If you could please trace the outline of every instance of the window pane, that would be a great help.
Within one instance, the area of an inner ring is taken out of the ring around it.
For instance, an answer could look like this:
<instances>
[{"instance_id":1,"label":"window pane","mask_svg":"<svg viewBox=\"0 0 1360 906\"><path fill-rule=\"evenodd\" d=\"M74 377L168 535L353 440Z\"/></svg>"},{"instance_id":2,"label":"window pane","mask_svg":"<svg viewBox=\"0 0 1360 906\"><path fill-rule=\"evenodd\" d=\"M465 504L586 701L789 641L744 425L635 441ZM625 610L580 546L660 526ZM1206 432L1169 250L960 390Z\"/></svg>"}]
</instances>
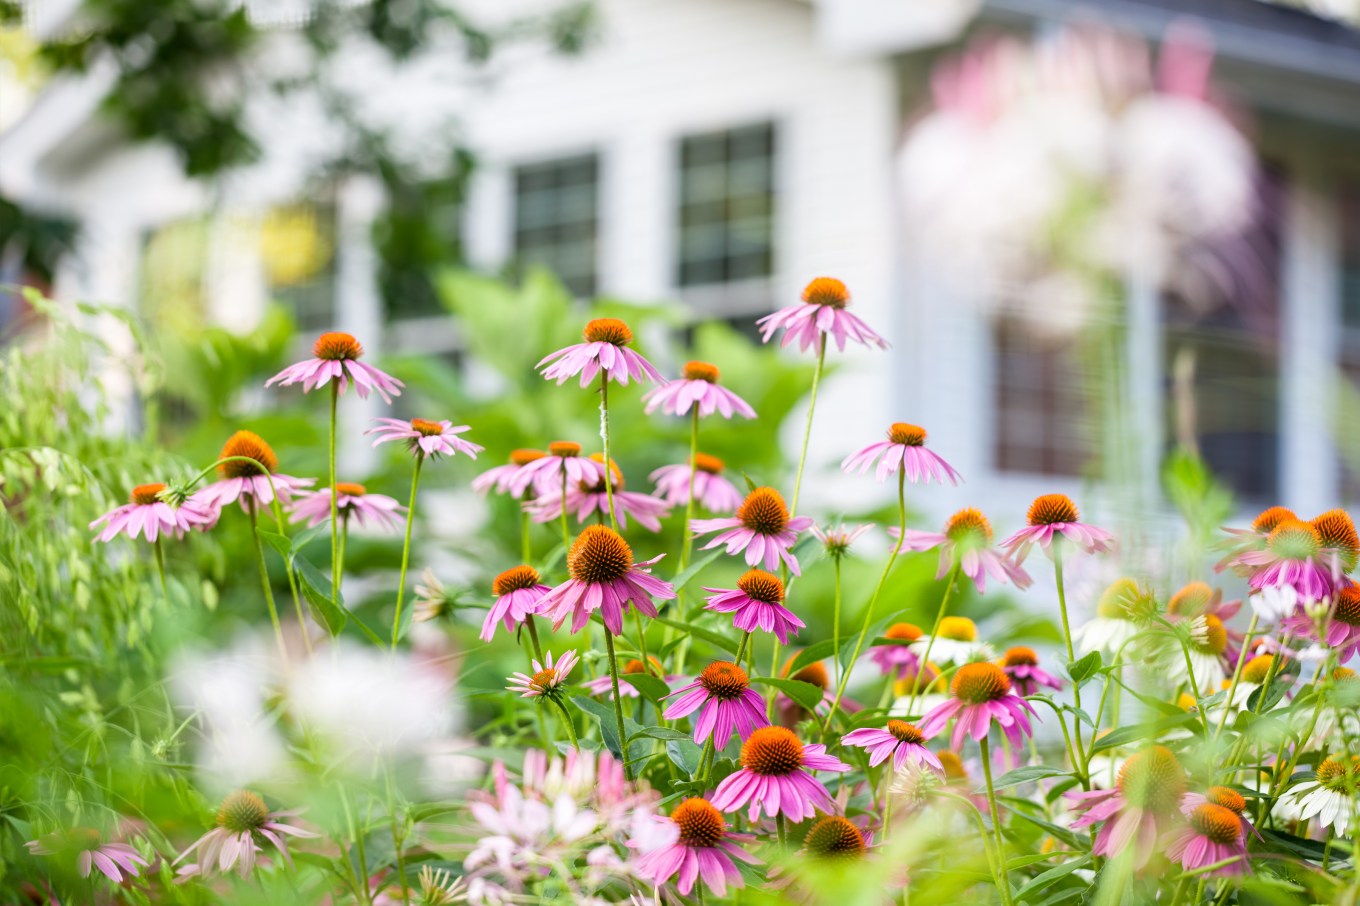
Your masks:
<instances>
[{"instance_id":1,"label":"window pane","mask_svg":"<svg viewBox=\"0 0 1360 906\"><path fill-rule=\"evenodd\" d=\"M773 264L774 152L774 126L767 123L716 133L687 137L681 142L678 221L679 229L677 279L681 287L755 279L771 275Z\"/></svg>"},{"instance_id":2,"label":"window pane","mask_svg":"<svg viewBox=\"0 0 1360 906\"><path fill-rule=\"evenodd\" d=\"M515 209L515 255L517 265L541 265L553 271L574 294L581 296L593 295L596 288L598 213L598 155L591 154L519 167L514 172Z\"/></svg>"},{"instance_id":3,"label":"window pane","mask_svg":"<svg viewBox=\"0 0 1360 906\"><path fill-rule=\"evenodd\" d=\"M1078 357L1079 343L1076 339L1040 334L1023 318L1003 316L995 323L995 378L994 397L997 415L994 455L998 470L1049 475L1080 475L1093 449L1088 432L1090 410L1086 402L1086 380Z\"/></svg>"}]
</instances>

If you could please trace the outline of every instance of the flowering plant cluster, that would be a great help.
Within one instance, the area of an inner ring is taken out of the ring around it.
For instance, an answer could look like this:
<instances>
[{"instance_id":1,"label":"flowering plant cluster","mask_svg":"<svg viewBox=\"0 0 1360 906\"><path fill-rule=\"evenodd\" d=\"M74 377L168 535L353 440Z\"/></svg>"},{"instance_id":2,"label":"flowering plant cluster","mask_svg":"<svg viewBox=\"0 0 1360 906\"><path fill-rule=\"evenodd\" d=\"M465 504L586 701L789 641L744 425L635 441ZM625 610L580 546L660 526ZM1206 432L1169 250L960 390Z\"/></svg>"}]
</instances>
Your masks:
<instances>
[{"instance_id":1,"label":"flowering plant cluster","mask_svg":"<svg viewBox=\"0 0 1360 906\"><path fill-rule=\"evenodd\" d=\"M545 437L539 449L515 449L471 482L474 492L506 498L523 513L519 561L484 562L484 595L454 592L429 568L406 596L422 470L485 452L446 412L382 418L366 433L409 454L411 492L405 505L337 475L338 405L349 387L391 401L404 385L365 361L354 336L324 333L310 358L268 382L329 396L329 473L325 482L288 475L266 438L244 429L229 437L218 460L184 483L141 475L128 503L93 521L91 533L155 564L167 607L180 605L166 547L234 520L248 522L271 641L180 658L166 683L200 740L194 792L163 745L142 784L201 803L199 827L126 812L112 796L98 819L75 824L59 809L20 802L12 814L29 839L17 865L33 902L202 902L429 903L819 901L850 888L862 902L1288 902L1342 902L1356 893L1352 843L1360 769L1360 684L1346 664L1360 649L1360 535L1342 509L1308 519L1280 506L1223 533L1221 558L1175 589L1157 574L1102 572L1134 561L1064 493L1039 496L1004 538L978 507L961 508L940 525L912 525L907 498L964 481L918 425L898 421L843 459L844 481L876 481L895 489L893 525L853 524L801 511L807 440L792 476L773 472L739 486L700 444L729 419L760 417L713 363L690 361L671 382L641 354L625 321L602 317L584 323L583 342L546 355L540 373L565 393L598 393L601 442ZM760 321L762 336L816 355L804 438L815 430L816 395L829 347L883 347L837 278L813 279L799 302ZM688 420L690 456L652 472L653 492L629 490L611 450L611 422L648 413ZM359 615L343 596L350 529L401 533L400 569L390 587L390 624ZM1020 594L1029 610L1058 616L1049 636L1009 632L984 616L997 592ZM502 716L459 740L455 713L467 699L491 701ZM460 626L476 635L465 668L482 683L459 682L446 632ZM487 652L512 641L521 669L487 679ZM331 541L330 581L301 552L323 530ZM817 573L832 581L830 621L805 589ZM903 600L901 577L920 561L928 566L919 599ZM634 382L649 385L639 400L617 394ZM678 545L677 563L665 556L667 531Z\"/></svg>"}]
</instances>

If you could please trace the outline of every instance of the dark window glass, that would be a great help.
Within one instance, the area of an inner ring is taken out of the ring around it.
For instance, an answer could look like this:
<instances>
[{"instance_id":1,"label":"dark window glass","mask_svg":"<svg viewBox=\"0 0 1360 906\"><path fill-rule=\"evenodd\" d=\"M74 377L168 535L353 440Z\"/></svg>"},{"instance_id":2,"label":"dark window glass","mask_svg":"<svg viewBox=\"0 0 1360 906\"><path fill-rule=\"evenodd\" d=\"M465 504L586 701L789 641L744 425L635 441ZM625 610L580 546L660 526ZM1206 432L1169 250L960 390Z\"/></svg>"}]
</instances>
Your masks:
<instances>
[{"instance_id":1,"label":"dark window glass","mask_svg":"<svg viewBox=\"0 0 1360 906\"><path fill-rule=\"evenodd\" d=\"M1037 331L1025 317L1003 315L994 323L995 371L994 397L997 417L994 452L997 468L1002 471L1048 475L1073 476L1081 474L1092 452L1090 429L1091 410L1086 397L1088 385L1079 356L1079 339Z\"/></svg>"},{"instance_id":2,"label":"dark window glass","mask_svg":"<svg viewBox=\"0 0 1360 906\"><path fill-rule=\"evenodd\" d=\"M775 171L775 132L773 124L767 123L742 128L685 137L680 145L677 282L682 287L756 279L771 275L773 266Z\"/></svg>"},{"instance_id":3,"label":"dark window glass","mask_svg":"<svg viewBox=\"0 0 1360 906\"><path fill-rule=\"evenodd\" d=\"M541 265L553 271L573 293L581 297L595 294L597 281L598 207L598 155L591 154L519 167L514 172L515 209L514 238L515 257L519 265Z\"/></svg>"}]
</instances>

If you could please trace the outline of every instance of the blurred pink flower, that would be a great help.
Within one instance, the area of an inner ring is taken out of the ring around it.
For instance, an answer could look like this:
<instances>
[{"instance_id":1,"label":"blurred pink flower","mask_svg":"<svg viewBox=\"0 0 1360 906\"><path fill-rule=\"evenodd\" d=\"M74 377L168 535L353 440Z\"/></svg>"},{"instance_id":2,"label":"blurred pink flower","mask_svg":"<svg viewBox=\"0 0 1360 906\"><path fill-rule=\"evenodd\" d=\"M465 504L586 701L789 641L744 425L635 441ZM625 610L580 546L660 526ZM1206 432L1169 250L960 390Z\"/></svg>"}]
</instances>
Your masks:
<instances>
[{"instance_id":1,"label":"blurred pink flower","mask_svg":"<svg viewBox=\"0 0 1360 906\"><path fill-rule=\"evenodd\" d=\"M516 449L511 452L508 463L494 467L476 476L471 483L472 489L482 495L493 489L498 493L504 494L512 491L517 477L525 466L534 461L543 458L547 455L543 451L531 449ZM522 489L519 493L524 494Z\"/></svg>"},{"instance_id":2,"label":"blurred pink flower","mask_svg":"<svg viewBox=\"0 0 1360 906\"><path fill-rule=\"evenodd\" d=\"M406 441L413 456L437 458L441 455L452 455L462 453L474 459L485 448L456 436L471 429L469 425L455 426L448 420L437 421L415 418L408 421L389 418L378 418L376 427L368 429L363 433L376 435L373 446L395 441Z\"/></svg>"},{"instance_id":3,"label":"blurred pink flower","mask_svg":"<svg viewBox=\"0 0 1360 906\"><path fill-rule=\"evenodd\" d=\"M555 665L551 651L546 652L544 661L532 660L531 664L535 672L532 676L516 672L510 679L510 685L505 688L510 691L521 693L521 697L532 698L548 695L554 695L561 686L565 685L567 677L580 659L574 650L568 649L561 656Z\"/></svg>"},{"instance_id":4,"label":"blurred pink flower","mask_svg":"<svg viewBox=\"0 0 1360 906\"><path fill-rule=\"evenodd\" d=\"M260 838L270 843L291 867L291 859L285 839L288 835L311 839L318 835L280 820L295 815L297 811L271 811L257 794L245 789L229 795L222 801L216 816L216 827L202 836L176 859L178 863L197 850L199 859L194 863L187 864L177 871L180 877L207 876L217 872L226 872L239 865L238 871L242 878L249 875L262 848L259 844Z\"/></svg>"},{"instance_id":5,"label":"blurred pink flower","mask_svg":"<svg viewBox=\"0 0 1360 906\"><path fill-rule=\"evenodd\" d=\"M1047 494L1036 498L1030 507L1027 516L1028 526L1016 532L1001 544L1016 566L1021 565L1036 542L1051 558L1054 542L1060 538L1065 539L1087 553L1105 553L1114 549L1114 537L1106 530L1080 522L1078 509L1070 498L1062 494Z\"/></svg>"},{"instance_id":6,"label":"blurred pink flower","mask_svg":"<svg viewBox=\"0 0 1360 906\"><path fill-rule=\"evenodd\" d=\"M717 412L729 420L735 413L749 419L755 418L755 412L746 402L733 392L718 384L719 371L716 366L706 362L690 361L683 367L681 379L673 381L647 391L642 399L645 404L645 413L650 414L658 408L669 415L684 416L692 406L696 407L700 416L709 416Z\"/></svg>"},{"instance_id":7,"label":"blurred pink flower","mask_svg":"<svg viewBox=\"0 0 1360 906\"><path fill-rule=\"evenodd\" d=\"M696 453L693 465L677 464L663 466L650 473L649 478L656 486L657 493L671 506L683 506L688 505L692 475L694 500L710 512L727 513L735 511L741 504L743 496L733 484L723 476L725 465L721 459L704 453Z\"/></svg>"},{"instance_id":8,"label":"blurred pink flower","mask_svg":"<svg viewBox=\"0 0 1360 906\"><path fill-rule=\"evenodd\" d=\"M602 460L580 457L581 445L570 441L555 441L549 444L548 454L529 461L514 475L506 481L510 492L520 497L532 486L539 496L556 495L560 498L564 484L568 490L581 483L603 481L604 469Z\"/></svg>"},{"instance_id":9,"label":"blurred pink flower","mask_svg":"<svg viewBox=\"0 0 1360 906\"><path fill-rule=\"evenodd\" d=\"M903 532L903 549L910 551L927 551L938 547L940 552L936 578L944 578L957 563L962 573L972 580L979 594L985 593L987 576L1003 583L1010 582L1020 589L1027 588L1032 582L1031 577L1008 556L998 552L991 547L994 535L990 522L980 511L970 507L960 510L951 516L941 533L937 533L908 529ZM899 531L895 526L888 529L890 536L897 536Z\"/></svg>"},{"instance_id":10,"label":"blurred pink flower","mask_svg":"<svg viewBox=\"0 0 1360 906\"><path fill-rule=\"evenodd\" d=\"M81 878L88 878L93 870L97 870L115 884L123 882L124 877L139 877L139 868L149 867L150 863L131 846L123 843L104 842L99 832L89 828L76 828L66 832L49 834L24 844L32 855L49 856L74 856L77 870Z\"/></svg>"},{"instance_id":11,"label":"blurred pink flower","mask_svg":"<svg viewBox=\"0 0 1360 906\"><path fill-rule=\"evenodd\" d=\"M359 361L363 353L362 345L349 333L329 332L321 335L316 341L313 348L314 358L289 366L266 382L266 388L276 383L283 387L301 382L306 393L333 380L339 384L339 393L344 393L351 379L354 383L360 398L366 398L371 390L376 390L386 403L391 403L391 397L400 395L402 382L374 367Z\"/></svg>"},{"instance_id":12,"label":"blurred pink flower","mask_svg":"<svg viewBox=\"0 0 1360 906\"><path fill-rule=\"evenodd\" d=\"M222 478L207 485L190 497L188 501L201 509L219 509L239 500L242 509L248 512L268 507L276 497L286 506L294 494L312 485L316 479L301 479L276 472L278 461L273 449L259 435L242 429L231 436L222 449L218 459L236 458L219 464L217 469Z\"/></svg>"},{"instance_id":13,"label":"blurred pink flower","mask_svg":"<svg viewBox=\"0 0 1360 906\"><path fill-rule=\"evenodd\" d=\"M905 423L894 423L887 432L888 440L872 444L846 458L842 463L843 471L864 473L877 461L875 479L881 482L902 467L908 481L914 483L936 481L943 485L946 481L958 485L962 478L944 459L925 447L926 431L921 427Z\"/></svg>"},{"instance_id":14,"label":"blurred pink flower","mask_svg":"<svg viewBox=\"0 0 1360 906\"><path fill-rule=\"evenodd\" d=\"M129 503L112 510L89 524L90 530L105 524L94 540L106 543L122 532L132 540L142 533L148 542L155 542L162 532L181 537L192 528L207 530L215 525L219 516L218 510L192 498L185 501L175 508L158 497L168 487L162 483L152 483L138 486L132 489Z\"/></svg>"},{"instance_id":15,"label":"blurred pink flower","mask_svg":"<svg viewBox=\"0 0 1360 906\"><path fill-rule=\"evenodd\" d=\"M669 513L670 507L666 502L646 494L624 490L625 485L623 475L616 464L612 464L612 488L606 488L603 472L596 481L584 481L568 489L565 500L566 510L575 512L577 523L584 523L595 513L606 519L609 513L609 502L611 489L615 516L621 529L627 529L629 515L650 531L659 533L661 526L660 519ZM564 502L561 494L543 493L534 501L525 505L535 522L545 523L561 518ZM603 457L593 453L589 459L603 463Z\"/></svg>"},{"instance_id":16,"label":"blurred pink flower","mask_svg":"<svg viewBox=\"0 0 1360 906\"><path fill-rule=\"evenodd\" d=\"M942 776L943 767L939 759L924 745L925 737L917 727L902 720L889 719L884 729L864 728L854 730L842 737L841 742L842 746L855 746L869 750L869 767L877 766L892 757L894 771L899 771L909 764L928 769Z\"/></svg>"},{"instance_id":17,"label":"blurred pink flower","mask_svg":"<svg viewBox=\"0 0 1360 906\"><path fill-rule=\"evenodd\" d=\"M847 310L850 300L850 294L844 283L837 278L819 277L811 281L803 291L800 304L783 308L758 320L757 325L762 333L762 341L767 343L780 328L786 331L780 346L786 347L796 342L803 352L817 345L827 336L833 337L839 351L844 351L846 340L850 339L867 347L873 345L886 349L889 344L863 321Z\"/></svg>"},{"instance_id":18,"label":"blurred pink flower","mask_svg":"<svg viewBox=\"0 0 1360 906\"><path fill-rule=\"evenodd\" d=\"M626 386L631 378L641 382L651 381L665 385L665 379L646 359L628 347L633 339L632 331L623 321L612 318L600 318L589 321L583 331L585 342L560 349L543 358L537 365L546 379L556 381L559 385L577 374L581 374L580 387L586 387L598 372L603 371L608 378Z\"/></svg>"},{"instance_id":19,"label":"blurred pink flower","mask_svg":"<svg viewBox=\"0 0 1360 906\"><path fill-rule=\"evenodd\" d=\"M1002 669L993 663L984 661L963 664L957 670L952 681L950 699L927 713L919 724L920 732L929 738L940 734L951 720L955 722L950 746L958 751L968 736L979 741L985 738L994 723L1003 731L1015 750L1022 748L1024 739L1034 733L1028 716L1036 714L1030 704L1014 693L1010 679Z\"/></svg>"},{"instance_id":20,"label":"blurred pink flower","mask_svg":"<svg viewBox=\"0 0 1360 906\"><path fill-rule=\"evenodd\" d=\"M338 481L336 499L337 512L343 522L351 518L361 526L367 527L371 521L376 526L393 529L400 525L399 517L404 508L398 501L385 495L368 493L362 484ZM291 507L292 521L297 522L305 521L308 527L314 527L329 520L331 511L331 493L329 487L302 495Z\"/></svg>"}]
</instances>

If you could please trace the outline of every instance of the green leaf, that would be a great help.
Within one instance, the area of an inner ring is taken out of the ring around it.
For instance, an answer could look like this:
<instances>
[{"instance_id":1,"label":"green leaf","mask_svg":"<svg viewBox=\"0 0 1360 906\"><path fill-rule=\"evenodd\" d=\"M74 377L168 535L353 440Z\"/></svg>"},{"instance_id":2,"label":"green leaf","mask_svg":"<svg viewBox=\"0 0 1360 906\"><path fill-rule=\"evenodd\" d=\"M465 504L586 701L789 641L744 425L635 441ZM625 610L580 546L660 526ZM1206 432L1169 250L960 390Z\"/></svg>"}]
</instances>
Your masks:
<instances>
[{"instance_id":1,"label":"green leaf","mask_svg":"<svg viewBox=\"0 0 1360 906\"><path fill-rule=\"evenodd\" d=\"M791 676L804 666L824 659L834 652L834 640L825 640L809 646L798 653L787 670Z\"/></svg>"},{"instance_id":2,"label":"green leaf","mask_svg":"<svg viewBox=\"0 0 1360 906\"><path fill-rule=\"evenodd\" d=\"M993 785L994 790L999 790L1050 777L1067 774L1068 772L1057 768L1039 765L1032 765L1013 769L996 780ZM986 794L986 786L974 790L975 794Z\"/></svg>"},{"instance_id":3,"label":"green leaf","mask_svg":"<svg viewBox=\"0 0 1360 906\"><path fill-rule=\"evenodd\" d=\"M783 692L805 709L811 711L823 701L824 691L820 686L797 680L766 677L752 678L751 682L772 686Z\"/></svg>"},{"instance_id":4,"label":"green leaf","mask_svg":"<svg viewBox=\"0 0 1360 906\"><path fill-rule=\"evenodd\" d=\"M637 738L649 738L665 740L669 741L674 740L690 739L689 734L669 728L661 727L647 727L640 730L635 734L630 737L630 743Z\"/></svg>"},{"instance_id":5,"label":"green leaf","mask_svg":"<svg viewBox=\"0 0 1360 906\"><path fill-rule=\"evenodd\" d=\"M623 674L619 676L620 681L629 683L639 692L648 699L658 703L670 693L670 689L663 680L651 675L638 673L640 674Z\"/></svg>"},{"instance_id":6,"label":"green leaf","mask_svg":"<svg viewBox=\"0 0 1360 906\"><path fill-rule=\"evenodd\" d=\"M1023 886L1015 895L1016 902L1023 900L1030 894L1042 893L1054 882L1090 865L1090 856L1082 856L1081 858L1063 863L1036 876Z\"/></svg>"},{"instance_id":7,"label":"green leaf","mask_svg":"<svg viewBox=\"0 0 1360 906\"><path fill-rule=\"evenodd\" d=\"M262 529L258 529L259 536L272 547L287 561L292 558L293 552L292 541L284 535Z\"/></svg>"},{"instance_id":8,"label":"green leaf","mask_svg":"<svg viewBox=\"0 0 1360 906\"><path fill-rule=\"evenodd\" d=\"M1101 668L1102 664L1101 652L1093 651L1085 656L1066 665L1066 671L1076 685L1081 686Z\"/></svg>"},{"instance_id":9,"label":"green leaf","mask_svg":"<svg viewBox=\"0 0 1360 906\"><path fill-rule=\"evenodd\" d=\"M576 696L572 700L580 709L597 720L605 745L617 757L621 757L616 718L612 703L605 703L583 696ZM646 751L646 743L639 739L640 727L635 721L625 716L624 721L624 732L629 740L629 750L630 760L635 760L644 756Z\"/></svg>"},{"instance_id":10,"label":"green leaf","mask_svg":"<svg viewBox=\"0 0 1360 906\"><path fill-rule=\"evenodd\" d=\"M714 632L689 623L685 623L659 616L654 622L660 622L678 629L706 642L719 650L735 656L739 645Z\"/></svg>"},{"instance_id":11,"label":"green leaf","mask_svg":"<svg viewBox=\"0 0 1360 906\"><path fill-rule=\"evenodd\" d=\"M671 739L666 742L666 751L671 761L688 776L692 776L698 768L702 752L701 748L687 737L683 739Z\"/></svg>"},{"instance_id":12,"label":"green leaf","mask_svg":"<svg viewBox=\"0 0 1360 906\"><path fill-rule=\"evenodd\" d=\"M1161 720L1130 725L1112 730L1097 739L1092 750L1093 753L1134 743L1148 741L1158 737L1168 730L1195 723L1195 716L1187 711L1179 715Z\"/></svg>"},{"instance_id":13,"label":"green leaf","mask_svg":"<svg viewBox=\"0 0 1360 906\"><path fill-rule=\"evenodd\" d=\"M702 570L713 562L725 552L720 548L705 555L692 563L680 573L673 577L671 583L677 592L686 587L689 582Z\"/></svg>"},{"instance_id":14,"label":"green leaf","mask_svg":"<svg viewBox=\"0 0 1360 906\"><path fill-rule=\"evenodd\" d=\"M333 637L338 636L343 629L348 619L344 608L342 596L338 595L333 600L330 580L305 558L297 556L294 560L298 576L301 581L303 593Z\"/></svg>"}]
</instances>

